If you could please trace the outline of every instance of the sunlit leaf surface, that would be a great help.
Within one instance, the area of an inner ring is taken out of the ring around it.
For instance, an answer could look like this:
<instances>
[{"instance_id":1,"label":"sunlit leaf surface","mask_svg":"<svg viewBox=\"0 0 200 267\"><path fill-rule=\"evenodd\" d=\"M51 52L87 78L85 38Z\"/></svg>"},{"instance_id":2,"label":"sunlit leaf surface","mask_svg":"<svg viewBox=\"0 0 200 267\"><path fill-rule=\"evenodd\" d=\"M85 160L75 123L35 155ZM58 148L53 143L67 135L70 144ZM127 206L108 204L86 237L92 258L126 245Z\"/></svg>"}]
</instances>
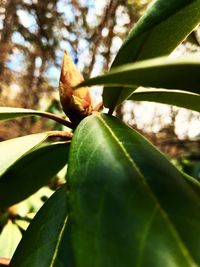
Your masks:
<instances>
[{"instance_id":1,"label":"sunlit leaf surface","mask_svg":"<svg viewBox=\"0 0 200 267\"><path fill-rule=\"evenodd\" d=\"M19 160L4 173L0 178L0 207L6 207L18 202L21 201L35 192L43 186L47 184L51 178L52 178L66 165L68 158L69 143L57 143L53 144L49 144L34 150L35 151L30 152Z\"/></svg>"},{"instance_id":2,"label":"sunlit leaf surface","mask_svg":"<svg viewBox=\"0 0 200 267\"><path fill-rule=\"evenodd\" d=\"M8 221L8 222L3 229L0 236L0 259L1 257L10 259L12 257L15 250L22 236L22 235L17 225L13 223L10 221Z\"/></svg>"},{"instance_id":3,"label":"sunlit leaf surface","mask_svg":"<svg viewBox=\"0 0 200 267\"><path fill-rule=\"evenodd\" d=\"M0 178L6 170L10 167L18 160L23 156L30 151L35 147L43 142L49 135L49 133L41 133L37 134L29 135L22 137L16 138L1 142L0 143Z\"/></svg>"}]
</instances>

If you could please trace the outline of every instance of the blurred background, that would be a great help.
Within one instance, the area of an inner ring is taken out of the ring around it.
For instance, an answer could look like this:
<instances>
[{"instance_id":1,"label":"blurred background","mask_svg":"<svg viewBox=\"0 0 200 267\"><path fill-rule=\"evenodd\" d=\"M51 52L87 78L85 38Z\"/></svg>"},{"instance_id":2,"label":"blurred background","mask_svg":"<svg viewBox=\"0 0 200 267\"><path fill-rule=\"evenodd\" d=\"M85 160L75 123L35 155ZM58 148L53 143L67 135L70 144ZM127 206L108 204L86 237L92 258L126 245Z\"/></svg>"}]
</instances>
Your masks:
<instances>
[{"instance_id":1,"label":"blurred background","mask_svg":"<svg viewBox=\"0 0 200 267\"><path fill-rule=\"evenodd\" d=\"M79 69L83 74L85 78L95 76L103 73L109 69L113 59L127 34L141 16L152 1L147 0L41 0L0 0L0 106L20 107L43 110L64 116L59 103L58 85L64 49L68 51ZM166 105L144 102L137 102L128 101L116 108L115 115L143 134L168 156L174 164L189 174L200 180L200 114L192 111ZM49 185L18 205L10 208L8 213L0 212L0 251L5 247L5 240L8 240L8 235L12 230L15 236L11 235L13 246L9 253L0 255L10 258L24 231L38 209L59 185L64 182L66 168L53 178ZM62 131L62 126L43 118L26 118L0 123L0 141L24 135L53 129ZM200 31L198 27L171 55L175 57L190 53L200 53ZM97 105L101 100L102 87L95 87L91 89L94 101Z\"/></svg>"},{"instance_id":2,"label":"blurred background","mask_svg":"<svg viewBox=\"0 0 200 267\"><path fill-rule=\"evenodd\" d=\"M0 0L0 105L1 106L8 106L30 108L46 110L61 113L57 89L58 85L63 54L63 50L67 50L71 55L78 68L82 71L85 77L93 76L98 74L107 70L128 31L143 13L147 5L151 1L127 1L81 0L52 0L48 1L44 0L40 1L36 0ZM0 140L39 131L43 129L56 126L50 125L45 119L31 119L24 119L6 123L0 127ZM93 90L95 103L101 100L101 90Z\"/></svg>"}]
</instances>

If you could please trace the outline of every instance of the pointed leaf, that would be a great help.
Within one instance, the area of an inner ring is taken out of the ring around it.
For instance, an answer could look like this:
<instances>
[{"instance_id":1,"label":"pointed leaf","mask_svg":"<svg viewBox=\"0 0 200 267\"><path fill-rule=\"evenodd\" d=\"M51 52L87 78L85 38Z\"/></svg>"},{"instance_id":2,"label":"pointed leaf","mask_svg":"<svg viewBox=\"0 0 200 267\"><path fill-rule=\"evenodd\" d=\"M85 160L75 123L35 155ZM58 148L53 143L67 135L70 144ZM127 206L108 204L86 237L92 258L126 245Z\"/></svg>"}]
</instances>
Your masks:
<instances>
[{"instance_id":1,"label":"pointed leaf","mask_svg":"<svg viewBox=\"0 0 200 267\"><path fill-rule=\"evenodd\" d=\"M35 147L42 143L49 135L49 133L40 133L38 134L34 134L26 136L16 138L1 142L0 143L0 177L5 173L7 169L13 165L14 163L31 150Z\"/></svg>"},{"instance_id":2,"label":"pointed leaf","mask_svg":"<svg viewBox=\"0 0 200 267\"><path fill-rule=\"evenodd\" d=\"M58 116L52 113L41 111L34 110L21 108L5 107L0 107L0 120L9 120L22 117L33 116L40 116L48 118L64 125L71 128L71 123Z\"/></svg>"},{"instance_id":3,"label":"pointed leaf","mask_svg":"<svg viewBox=\"0 0 200 267\"><path fill-rule=\"evenodd\" d=\"M0 259L1 257L10 259L13 255L16 248L22 236L22 235L18 227L10 221L8 221L8 222L3 229L1 234L0 237Z\"/></svg>"},{"instance_id":4,"label":"pointed leaf","mask_svg":"<svg viewBox=\"0 0 200 267\"><path fill-rule=\"evenodd\" d=\"M176 168L157 150L145 139L135 131L122 124L118 119L105 115L97 115L89 117L81 122L75 132L70 151L68 168L69 198L70 213L69 218L71 225L71 239L75 264L74 267L89 267L100 266L113 267L130 266L147 267L151 266L156 267L167 266L196 267L200 265L199 249L200 245L200 197L187 182Z\"/></svg>"},{"instance_id":5,"label":"pointed leaf","mask_svg":"<svg viewBox=\"0 0 200 267\"><path fill-rule=\"evenodd\" d=\"M172 90L156 89L157 90L151 89L137 89L129 98L129 100L140 101L147 101L161 103L170 105L174 105L180 107L193 110L199 112L200 112L200 95L176 90Z\"/></svg>"},{"instance_id":6,"label":"pointed leaf","mask_svg":"<svg viewBox=\"0 0 200 267\"><path fill-rule=\"evenodd\" d=\"M161 88L174 89L185 90L196 93L200 93L200 58L193 57L181 58L172 60L167 57L162 57L160 58L152 59L138 62L121 66L113 69L108 73L102 76L98 76L90 79L82 84L91 85L103 84L108 86L117 85L117 86L122 85L130 88L123 89L128 91L132 93L135 91L135 86L154 87ZM119 98L121 102L125 100L122 95ZM110 90L107 86L106 90ZM133 87L131 92L130 87Z\"/></svg>"},{"instance_id":7,"label":"pointed leaf","mask_svg":"<svg viewBox=\"0 0 200 267\"><path fill-rule=\"evenodd\" d=\"M23 117L35 115L39 115L41 116L45 115L45 112L39 111L28 109L21 108L5 107L0 107L0 120L8 120L13 119L19 117Z\"/></svg>"},{"instance_id":8,"label":"pointed leaf","mask_svg":"<svg viewBox=\"0 0 200 267\"><path fill-rule=\"evenodd\" d=\"M69 143L57 143L53 144L50 144L37 149L27 154L19 160L3 174L0 178L0 207L7 207L21 201L35 192L43 186L47 184L50 179L52 178L66 165L68 157Z\"/></svg>"},{"instance_id":9,"label":"pointed leaf","mask_svg":"<svg viewBox=\"0 0 200 267\"><path fill-rule=\"evenodd\" d=\"M126 63L170 54L190 33L200 22L200 0L177 0L179 1L171 0L157 0L148 10L133 28L118 53L112 65L112 67L121 65ZM129 96L131 92L123 91L123 88L111 88L111 90L104 89L103 96L105 106L113 109L116 105L121 103L121 98L125 99ZM118 99L121 94L124 96Z\"/></svg>"},{"instance_id":10,"label":"pointed leaf","mask_svg":"<svg viewBox=\"0 0 200 267\"><path fill-rule=\"evenodd\" d=\"M47 267L67 267L74 266L71 264L70 257L68 246L69 242L68 237L68 212L67 193L66 186L64 186L55 192L52 196L44 205L40 210L28 228L23 237L11 261L10 267L40 267L38 266Z\"/></svg>"}]
</instances>

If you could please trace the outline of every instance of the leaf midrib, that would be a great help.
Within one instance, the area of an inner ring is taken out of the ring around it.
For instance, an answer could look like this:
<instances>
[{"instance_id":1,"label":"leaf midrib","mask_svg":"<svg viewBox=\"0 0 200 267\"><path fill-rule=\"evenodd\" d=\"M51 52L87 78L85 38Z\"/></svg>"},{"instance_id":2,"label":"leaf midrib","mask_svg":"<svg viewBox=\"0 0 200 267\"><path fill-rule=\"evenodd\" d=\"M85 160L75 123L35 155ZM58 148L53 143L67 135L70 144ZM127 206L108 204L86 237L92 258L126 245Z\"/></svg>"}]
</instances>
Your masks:
<instances>
[{"instance_id":1,"label":"leaf midrib","mask_svg":"<svg viewBox=\"0 0 200 267\"><path fill-rule=\"evenodd\" d=\"M161 215L166 222L172 234L176 240L181 252L189 264L194 264L191 266L198 267L197 263L194 260L190 254L190 253L188 249L183 242L176 228L170 219L165 211L161 206L157 198L146 181L142 173L122 143L108 125L101 115L98 114L97 117L103 125L110 133L116 143L120 148L123 152L125 156L136 171L137 172L140 179L141 184L145 187L155 204L155 207L159 210Z\"/></svg>"},{"instance_id":2,"label":"leaf midrib","mask_svg":"<svg viewBox=\"0 0 200 267\"><path fill-rule=\"evenodd\" d=\"M142 235L141 240L139 248L139 255L137 259L136 266L134 267L140 267L142 263L143 257L145 250L145 242L147 239L149 233L150 233L152 225L153 225L153 222L155 218L156 214L158 210L158 206L155 206L155 208L152 213L150 217L150 218L146 224L143 236Z\"/></svg>"},{"instance_id":3,"label":"leaf midrib","mask_svg":"<svg viewBox=\"0 0 200 267\"><path fill-rule=\"evenodd\" d=\"M54 265L56 261L57 253L58 255L60 243L64 233L64 229L65 230L68 219L68 214L65 218L64 223L63 221L63 225L58 236L58 239L56 244L54 253L52 257L51 263L50 263L49 267L53 267L56 265Z\"/></svg>"}]
</instances>

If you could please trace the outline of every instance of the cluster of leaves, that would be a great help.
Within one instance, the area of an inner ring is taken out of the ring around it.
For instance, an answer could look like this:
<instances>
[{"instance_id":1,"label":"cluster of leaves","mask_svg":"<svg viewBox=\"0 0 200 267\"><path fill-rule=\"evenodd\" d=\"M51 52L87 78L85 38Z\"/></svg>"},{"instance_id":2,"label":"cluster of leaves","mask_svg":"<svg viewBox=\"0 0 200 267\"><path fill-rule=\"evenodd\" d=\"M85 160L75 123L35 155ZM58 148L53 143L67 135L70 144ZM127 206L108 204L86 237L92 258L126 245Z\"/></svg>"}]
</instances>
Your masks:
<instances>
[{"instance_id":1,"label":"cluster of leaves","mask_svg":"<svg viewBox=\"0 0 200 267\"><path fill-rule=\"evenodd\" d=\"M200 182L177 169L152 145L141 135L128 127L112 115L114 108L127 99L152 101L171 104L199 111L200 62L198 58L175 59L167 57L191 32L200 22L200 0L157 0L147 11L130 33L118 53L109 72L105 75L93 78L81 83L78 88L71 89L72 99L66 99L70 104L71 111L64 107L63 109L80 115L82 121L66 121L54 115L36 111L10 108L1 108L0 115L2 120L31 115L47 116L67 126L74 128L71 143L69 140L72 134L63 132L49 132L18 138L0 143L1 154L0 169L0 203L2 209L23 199L38 189L68 162L66 184L56 191L40 210L26 231L11 261L10 266L65 266L84 267L103 266L107 267L118 266L178 266L191 267L200 265L199 245L200 247ZM109 110L108 115L97 112L82 118L87 90L84 86L104 84L103 103ZM41 146L42 142L51 136L61 137L62 141ZM159 88L157 89L136 89L140 86ZM65 79L62 79L62 88L69 88L68 84L64 86Z\"/></svg>"}]
</instances>

